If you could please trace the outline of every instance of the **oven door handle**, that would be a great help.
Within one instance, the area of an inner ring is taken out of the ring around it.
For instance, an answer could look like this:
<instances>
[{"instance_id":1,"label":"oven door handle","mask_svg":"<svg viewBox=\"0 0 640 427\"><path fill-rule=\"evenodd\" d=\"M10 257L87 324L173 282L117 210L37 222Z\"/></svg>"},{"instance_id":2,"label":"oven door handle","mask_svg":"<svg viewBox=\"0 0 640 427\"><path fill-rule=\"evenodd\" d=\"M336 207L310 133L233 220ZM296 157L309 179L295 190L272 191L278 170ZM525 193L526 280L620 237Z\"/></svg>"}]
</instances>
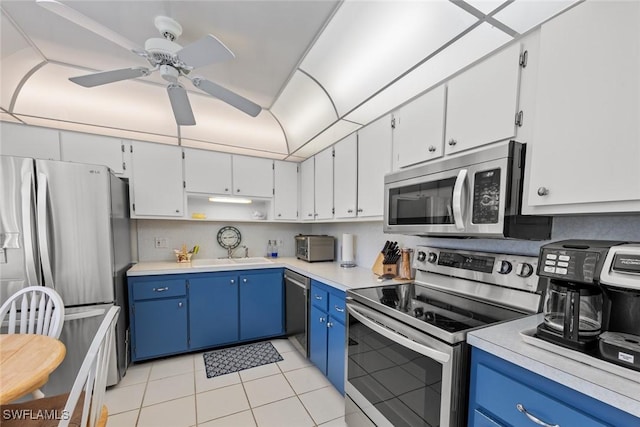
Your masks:
<instances>
[{"instance_id":1,"label":"oven door handle","mask_svg":"<svg viewBox=\"0 0 640 427\"><path fill-rule=\"evenodd\" d=\"M391 340L401 345L426 356L442 364L447 364L450 360L450 355L435 349L424 343L420 343L406 337L387 327L383 326L384 320L373 311L359 307L357 309L350 305L347 305L348 313L369 328ZM375 317L380 324L370 320L367 316ZM367 313L366 317L363 313Z\"/></svg>"},{"instance_id":2,"label":"oven door handle","mask_svg":"<svg viewBox=\"0 0 640 427\"><path fill-rule=\"evenodd\" d=\"M464 230L465 226L464 224L462 208L463 194L463 189L468 173L467 169L461 169L458 173L454 186L452 200L453 213L455 226L457 230Z\"/></svg>"}]
</instances>

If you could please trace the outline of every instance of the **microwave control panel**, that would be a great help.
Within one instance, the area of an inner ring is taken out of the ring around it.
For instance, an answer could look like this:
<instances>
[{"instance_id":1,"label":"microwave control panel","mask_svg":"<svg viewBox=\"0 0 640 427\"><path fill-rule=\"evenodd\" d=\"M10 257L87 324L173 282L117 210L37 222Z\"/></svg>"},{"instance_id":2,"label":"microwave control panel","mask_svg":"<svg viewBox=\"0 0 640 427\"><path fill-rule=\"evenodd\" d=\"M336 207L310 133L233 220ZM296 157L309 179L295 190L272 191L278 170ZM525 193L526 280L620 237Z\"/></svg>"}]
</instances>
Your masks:
<instances>
[{"instance_id":1,"label":"microwave control panel","mask_svg":"<svg viewBox=\"0 0 640 427\"><path fill-rule=\"evenodd\" d=\"M500 192L500 180L501 170L499 168L491 170L478 172L474 174L472 223L477 224L495 224L499 222Z\"/></svg>"}]
</instances>

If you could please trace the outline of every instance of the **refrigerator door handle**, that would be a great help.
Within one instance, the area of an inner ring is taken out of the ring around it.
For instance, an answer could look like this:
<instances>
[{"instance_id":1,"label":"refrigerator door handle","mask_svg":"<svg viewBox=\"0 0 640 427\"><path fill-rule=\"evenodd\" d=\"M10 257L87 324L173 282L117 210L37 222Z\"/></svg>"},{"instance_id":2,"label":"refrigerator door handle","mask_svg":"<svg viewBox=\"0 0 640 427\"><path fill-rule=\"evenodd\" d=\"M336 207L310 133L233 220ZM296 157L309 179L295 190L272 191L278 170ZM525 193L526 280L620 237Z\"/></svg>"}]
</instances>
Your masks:
<instances>
[{"instance_id":1,"label":"refrigerator door handle","mask_svg":"<svg viewBox=\"0 0 640 427\"><path fill-rule=\"evenodd\" d=\"M43 273L44 285L54 288L52 267L51 266L51 259L49 251L48 236L47 200L48 192L48 186L47 175L38 172L37 208L38 239Z\"/></svg>"},{"instance_id":2,"label":"refrigerator door handle","mask_svg":"<svg viewBox=\"0 0 640 427\"><path fill-rule=\"evenodd\" d=\"M93 309L76 313L70 314L66 314L64 318L65 322L68 321L100 316L105 314L107 310L100 308L98 309Z\"/></svg>"},{"instance_id":3,"label":"refrigerator door handle","mask_svg":"<svg viewBox=\"0 0 640 427\"><path fill-rule=\"evenodd\" d=\"M34 255L34 237L32 233L33 229L32 217L33 205L34 173L30 169L23 172L21 190L21 202L25 252L27 281L29 286L40 285L36 269L36 263Z\"/></svg>"}]
</instances>

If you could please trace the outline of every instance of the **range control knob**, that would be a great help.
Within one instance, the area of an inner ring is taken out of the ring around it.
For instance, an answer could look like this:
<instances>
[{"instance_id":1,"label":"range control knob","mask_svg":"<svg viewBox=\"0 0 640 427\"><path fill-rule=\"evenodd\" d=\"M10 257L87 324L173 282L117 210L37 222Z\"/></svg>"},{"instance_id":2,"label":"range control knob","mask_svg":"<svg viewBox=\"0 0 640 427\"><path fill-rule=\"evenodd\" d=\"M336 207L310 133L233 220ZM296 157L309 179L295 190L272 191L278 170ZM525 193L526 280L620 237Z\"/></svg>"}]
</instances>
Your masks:
<instances>
[{"instance_id":1,"label":"range control knob","mask_svg":"<svg viewBox=\"0 0 640 427\"><path fill-rule=\"evenodd\" d=\"M432 252L430 252L428 256L427 261L430 263L435 263L437 259L438 258L436 253Z\"/></svg>"},{"instance_id":2,"label":"range control knob","mask_svg":"<svg viewBox=\"0 0 640 427\"><path fill-rule=\"evenodd\" d=\"M503 274L507 274L511 272L512 270L512 266L511 262L504 260L502 260L500 266L498 270L498 273Z\"/></svg>"},{"instance_id":3,"label":"range control knob","mask_svg":"<svg viewBox=\"0 0 640 427\"><path fill-rule=\"evenodd\" d=\"M417 256L417 260L421 262L424 262L426 258L426 253L423 251L418 251Z\"/></svg>"},{"instance_id":4,"label":"range control knob","mask_svg":"<svg viewBox=\"0 0 640 427\"><path fill-rule=\"evenodd\" d=\"M532 265L528 263L521 263L516 266L516 274L520 277L528 277L532 275L534 271L534 269Z\"/></svg>"}]
</instances>

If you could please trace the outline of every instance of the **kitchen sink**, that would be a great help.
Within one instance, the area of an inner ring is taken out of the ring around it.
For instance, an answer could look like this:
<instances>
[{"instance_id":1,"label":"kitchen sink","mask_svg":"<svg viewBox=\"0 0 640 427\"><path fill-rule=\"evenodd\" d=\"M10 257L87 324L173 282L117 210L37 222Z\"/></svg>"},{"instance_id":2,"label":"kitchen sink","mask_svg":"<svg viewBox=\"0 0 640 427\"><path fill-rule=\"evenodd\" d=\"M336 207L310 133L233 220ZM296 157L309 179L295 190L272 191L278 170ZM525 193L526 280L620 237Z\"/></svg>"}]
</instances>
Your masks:
<instances>
[{"instance_id":1,"label":"kitchen sink","mask_svg":"<svg viewBox=\"0 0 640 427\"><path fill-rule=\"evenodd\" d=\"M223 259L195 259L191 261L191 267L206 267L213 266L234 265L233 261L227 258Z\"/></svg>"},{"instance_id":2,"label":"kitchen sink","mask_svg":"<svg viewBox=\"0 0 640 427\"><path fill-rule=\"evenodd\" d=\"M264 257L248 257L246 258L235 258L231 260L234 262L240 264L269 264L273 262L269 259Z\"/></svg>"}]
</instances>

